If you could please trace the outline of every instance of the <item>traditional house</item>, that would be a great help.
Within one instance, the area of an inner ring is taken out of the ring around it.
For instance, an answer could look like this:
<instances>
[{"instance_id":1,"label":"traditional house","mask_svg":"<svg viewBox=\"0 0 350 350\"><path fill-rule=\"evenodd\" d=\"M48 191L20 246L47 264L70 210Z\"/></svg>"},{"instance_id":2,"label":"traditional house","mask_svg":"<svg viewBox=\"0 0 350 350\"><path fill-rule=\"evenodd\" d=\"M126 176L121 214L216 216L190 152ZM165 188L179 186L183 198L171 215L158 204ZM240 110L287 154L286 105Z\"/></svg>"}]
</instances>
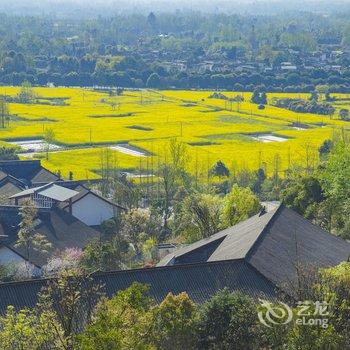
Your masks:
<instances>
[{"instance_id":1,"label":"traditional house","mask_svg":"<svg viewBox=\"0 0 350 350\"><path fill-rule=\"evenodd\" d=\"M181 248L173 252L161 260L158 266L168 266L225 261L243 260L249 266L267 279L278 288L283 288L297 279L298 268L320 268L334 266L350 258L350 244L340 238L335 236L316 226L292 210L281 205L268 212L263 212L243 222L190 245Z\"/></svg>"},{"instance_id":2,"label":"traditional house","mask_svg":"<svg viewBox=\"0 0 350 350\"><path fill-rule=\"evenodd\" d=\"M117 216L124 208L102 197L85 186L82 181L65 181L41 166L40 161L34 160L28 161L8 161L0 162L0 204L18 205L28 198L33 199L38 207L50 207L56 205L70 213L88 226L100 226L102 222Z\"/></svg>"},{"instance_id":3,"label":"traditional house","mask_svg":"<svg viewBox=\"0 0 350 350\"><path fill-rule=\"evenodd\" d=\"M48 259L54 252L61 251L67 248L83 248L90 242L95 239L100 238L101 234L97 231L83 223L67 212L57 207L42 207L38 209L38 213L34 223L36 232L44 236L51 246L50 251L47 253L30 248L29 251L16 245L21 218L19 214L20 207L16 206L0 206L0 265L7 265L12 263L25 262L38 269L45 265Z\"/></svg>"},{"instance_id":4,"label":"traditional house","mask_svg":"<svg viewBox=\"0 0 350 350\"><path fill-rule=\"evenodd\" d=\"M72 183L56 182L25 190L8 197L15 201L15 205L18 205L24 201L30 199L38 208L52 208L53 206L57 206L68 212L88 226L99 226L106 220L116 217L124 208L115 204L93 192L83 185L78 183ZM74 190L70 188L75 188Z\"/></svg>"},{"instance_id":5,"label":"traditional house","mask_svg":"<svg viewBox=\"0 0 350 350\"><path fill-rule=\"evenodd\" d=\"M160 262L157 267L153 268L98 273L93 276L95 282L104 286L104 290L107 296L111 296L119 291L128 287L135 281L150 285L150 294L158 301L162 300L169 292L178 293L185 291L196 302L204 302L221 289L226 288L232 291L239 290L255 298L277 299L280 291L285 288L287 283L293 284L297 275L298 264L311 265L316 268L333 266L348 259L350 252L350 244L313 225L295 212L282 206L267 212L263 212L245 221L205 239L174 251ZM35 306L41 289L48 281L44 279L31 281L0 284L0 313L4 313L8 305L12 305L17 309Z\"/></svg>"},{"instance_id":6,"label":"traditional house","mask_svg":"<svg viewBox=\"0 0 350 350\"><path fill-rule=\"evenodd\" d=\"M65 183L63 182L59 185L72 189L78 193L72 198L71 202L61 205L62 209L70 211L74 216L89 226L100 226L105 221L118 216L125 208L108 200L87 188L84 184L78 183Z\"/></svg>"}]
</instances>

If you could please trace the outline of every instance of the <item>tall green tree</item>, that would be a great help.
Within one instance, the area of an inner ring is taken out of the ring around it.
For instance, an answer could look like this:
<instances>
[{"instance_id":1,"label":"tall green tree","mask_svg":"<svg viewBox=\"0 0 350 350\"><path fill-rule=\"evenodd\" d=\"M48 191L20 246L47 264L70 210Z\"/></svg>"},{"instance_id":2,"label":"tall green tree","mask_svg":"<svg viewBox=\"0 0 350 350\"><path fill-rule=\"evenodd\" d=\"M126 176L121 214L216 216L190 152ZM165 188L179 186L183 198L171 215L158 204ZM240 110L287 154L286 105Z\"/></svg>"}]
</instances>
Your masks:
<instances>
[{"instance_id":1,"label":"tall green tree","mask_svg":"<svg viewBox=\"0 0 350 350\"><path fill-rule=\"evenodd\" d=\"M241 221L245 220L254 215L258 213L261 208L259 200L249 188L241 188L236 185L234 185L229 193L225 196L223 204L222 213L221 218L223 227L227 227L232 226Z\"/></svg>"},{"instance_id":2,"label":"tall green tree","mask_svg":"<svg viewBox=\"0 0 350 350\"><path fill-rule=\"evenodd\" d=\"M215 349L230 350L253 349L259 349L262 342L261 336L262 332L257 317L257 306L253 299L238 292L232 293L226 289L219 292L202 306L199 315L197 339L197 345L199 349L208 350Z\"/></svg>"},{"instance_id":3,"label":"tall green tree","mask_svg":"<svg viewBox=\"0 0 350 350\"><path fill-rule=\"evenodd\" d=\"M344 237L350 237L350 221L348 213L348 208L350 208L350 144L343 141L338 141L329 155L327 160L320 170L318 176L320 180L326 199L322 204L323 206L320 208L326 216L322 216L326 219L325 228Z\"/></svg>"},{"instance_id":4,"label":"tall green tree","mask_svg":"<svg viewBox=\"0 0 350 350\"><path fill-rule=\"evenodd\" d=\"M55 134L53 130L54 129L48 128L50 129L46 129L44 135L45 148L46 152L46 157L47 161L49 159L49 155L51 147L55 141Z\"/></svg>"},{"instance_id":5,"label":"tall green tree","mask_svg":"<svg viewBox=\"0 0 350 350\"><path fill-rule=\"evenodd\" d=\"M152 321L151 342L158 350L188 350L195 349L196 341L196 329L197 307L191 300L185 292L178 295L174 295L170 293L163 301L152 310Z\"/></svg>"},{"instance_id":6,"label":"tall green tree","mask_svg":"<svg viewBox=\"0 0 350 350\"><path fill-rule=\"evenodd\" d=\"M149 338L152 325L152 315L150 311L152 306L154 305L154 301L148 295L148 287L135 282L128 289L119 292L110 299L103 299L97 306L94 317L91 323L79 337L80 350L129 350L133 349L138 350L154 350L154 347L150 345Z\"/></svg>"},{"instance_id":7,"label":"tall green tree","mask_svg":"<svg viewBox=\"0 0 350 350\"><path fill-rule=\"evenodd\" d=\"M26 81L24 81L21 86L21 88L18 94L18 98L20 102L24 103L28 103L34 100L37 96L30 82Z\"/></svg>"},{"instance_id":8,"label":"tall green tree","mask_svg":"<svg viewBox=\"0 0 350 350\"><path fill-rule=\"evenodd\" d=\"M13 306L9 306L7 309L5 314L0 317L0 349L5 350L63 350L56 338L56 335L53 329L47 321L46 315L40 313L33 309L31 310L27 309L16 311Z\"/></svg>"},{"instance_id":9,"label":"tall green tree","mask_svg":"<svg viewBox=\"0 0 350 350\"><path fill-rule=\"evenodd\" d=\"M21 206L19 214L21 218L21 221L19 225L18 237L15 245L24 249L24 255L27 261L28 268L29 270L29 262L34 251L40 251L47 254L51 247L51 243L47 240L45 236L37 232L36 227L37 210L35 206L31 200L26 200Z\"/></svg>"},{"instance_id":10,"label":"tall green tree","mask_svg":"<svg viewBox=\"0 0 350 350\"><path fill-rule=\"evenodd\" d=\"M195 229L196 233L196 238L199 239L209 237L219 231L221 222L220 223L220 218L222 207L222 200L219 196L208 194L196 193L187 197L183 202L183 206L182 211L183 213L182 220L187 223L187 230Z\"/></svg>"},{"instance_id":11,"label":"tall green tree","mask_svg":"<svg viewBox=\"0 0 350 350\"><path fill-rule=\"evenodd\" d=\"M46 318L46 322L54 334L57 341L63 350L72 350L77 348L78 343L78 335L90 324L95 307L103 295L102 291L102 287L99 283L94 281L92 277L81 270L76 269L71 271L64 270L57 278L49 280L45 286L41 291L39 297L39 302L37 308Z\"/></svg>"}]
</instances>

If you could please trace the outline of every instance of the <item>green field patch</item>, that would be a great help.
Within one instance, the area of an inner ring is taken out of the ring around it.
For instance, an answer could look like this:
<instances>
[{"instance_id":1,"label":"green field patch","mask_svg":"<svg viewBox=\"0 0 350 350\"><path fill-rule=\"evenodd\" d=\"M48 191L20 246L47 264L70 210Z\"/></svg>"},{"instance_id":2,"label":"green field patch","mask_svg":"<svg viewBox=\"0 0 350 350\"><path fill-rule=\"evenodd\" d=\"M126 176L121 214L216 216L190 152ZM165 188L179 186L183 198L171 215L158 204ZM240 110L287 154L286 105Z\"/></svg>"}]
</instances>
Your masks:
<instances>
[{"instance_id":1,"label":"green field patch","mask_svg":"<svg viewBox=\"0 0 350 350\"><path fill-rule=\"evenodd\" d=\"M34 122L58 122L58 120L47 117L39 117L29 118L18 115L11 115L10 117L11 121L17 121Z\"/></svg>"},{"instance_id":2,"label":"green field patch","mask_svg":"<svg viewBox=\"0 0 350 350\"><path fill-rule=\"evenodd\" d=\"M127 126L127 128L132 129L144 131L150 131L154 130L153 128L137 125L130 125L132 126Z\"/></svg>"},{"instance_id":3,"label":"green field patch","mask_svg":"<svg viewBox=\"0 0 350 350\"><path fill-rule=\"evenodd\" d=\"M204 110L200 110L201 113L210 113L222 111L225 109L218 107L209 107L209 108Z\"/></svg>"},{"instance_id":4,"label":"green field patch","mask_svg":"<svg viewBox=\"0 0 350 350\"><path fill-rule=\"evenodd\" d=\"M135 115L138 113L132 112L128 112L128 113L110 114L100 114L88 115L88 117L93 118L117 118L130 117Z\"/></svg>"},{"instance_id":5,"label":"green field patch","mask_svg":"<svg viewBox=\"0 0 350 350\"><path fill-rule=\"evenodd\" d=\"M259 120L252 118L243 118L239 116L227 115L221 115L223 116L219 116L218 119L220 122L236 124L240 124L245 123L243 124L258 125L262 125L266 126L267 122Z\"/></svg>"},{"instance_id":6,"label":"green field patch","mask_svg":"<svg viewBox=\"0 0 350 350\"><path fill-rule=\"evenodd\" d=\"M230 140L247 141L251 141L249 136L241 135L243 134L233 133L225 133L221 134L218 134L206 135L204 138L211 140Z\"/></svg>"},{"instance_id":7,"label":"green field patch","mask_svg":"<svg viewBox=\"0 0 350 350\"><path fill-rule=\"evenodd\" d=\"M33 98L26 100L24 100L17 96L12 96L0 95L0 97L9 103L23 104L26 105L39 105L60 106L65 106L69 105L66 101L70 99L69 97L47 97L37 96Z\"/></svg>"},{"instance_id":8,"label":"green field patch","mask_svg":"<svg viewBox=\"0 0 350 350\"><path fill-rule=\"evenodd\" d=\"M188 143L188 145L193 146L208 146L215 145L219 145L221 144L217 142L207 141L199 141L197 142L192 142Z\"/></svg>"}]
</instances>

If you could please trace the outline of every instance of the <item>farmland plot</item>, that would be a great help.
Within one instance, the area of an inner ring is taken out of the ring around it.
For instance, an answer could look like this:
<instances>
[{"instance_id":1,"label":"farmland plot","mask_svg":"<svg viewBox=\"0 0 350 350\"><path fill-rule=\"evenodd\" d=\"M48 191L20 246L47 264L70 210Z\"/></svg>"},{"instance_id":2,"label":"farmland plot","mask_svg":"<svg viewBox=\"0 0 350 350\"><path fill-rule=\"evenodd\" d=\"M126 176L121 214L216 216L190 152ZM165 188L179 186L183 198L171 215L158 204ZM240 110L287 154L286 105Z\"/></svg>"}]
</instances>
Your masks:
<instances>
[{"instance_id":1,"label":"farmland plot","mask_svg":"<svg viewBox=\"0 0 350 350\"><path fill-rule=\"evenodd\" d=\"M316 164L318 160L318 149L325 139L331 138L337 130L350 128L350 123L326 116L311 114L302 114L268 105L262 110L250 102L250 93L241 93L245 101L229 103L223 100L208 97L213 93L209 91L126 91L120 96L111 96L107 93L91 89L69 88L35 88L35 93L44 98L55 98L65 100L63 105L24 104L10 103L11 122L8 127L0 130L0 140L24 147L22 143L33 139L40 145L47 129L54 131L55 141L47 161L38 151L38 157L43 158L43 164L53 171L60 171L66 177L71 170L77 178L97 178L107 153L110 164L131 173L140 170L151 172L165 159L170 139L174 138L187 145L189 164L189 170L206 172L216 161L222 160L231 168L237 170L245 168L254 170L263 165L269 173L275 170L278 158L278 171L282 174L287 167L293 164L304 166L306 162ZM15 96L20 89L13 87L0 87L0 94ZM334 103L336 115L341 108L347 108L348 100ZM268 94L269 101L274 97L300 97L299 94ZM228 97L237 96L236 92L223 92Z\"/></svg>"}]
</instances>

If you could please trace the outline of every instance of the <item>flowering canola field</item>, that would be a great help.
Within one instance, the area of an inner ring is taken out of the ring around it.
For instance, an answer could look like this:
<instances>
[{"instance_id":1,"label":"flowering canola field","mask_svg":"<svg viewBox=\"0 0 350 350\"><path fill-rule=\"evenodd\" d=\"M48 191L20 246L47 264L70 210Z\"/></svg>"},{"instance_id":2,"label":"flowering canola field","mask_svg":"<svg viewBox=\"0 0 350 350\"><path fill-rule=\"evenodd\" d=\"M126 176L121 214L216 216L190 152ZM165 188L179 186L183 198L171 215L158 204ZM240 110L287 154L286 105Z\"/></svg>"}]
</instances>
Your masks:
<instances>
[{"instance_id":1,"label":"flowering canola field","mask_svg":"<svg viewBox=\"0 0 350 350\"><path fill-rule=\"evenodd\" d=\"M250 103L250 93L243 93L244 103L229 103L224 100L208 98L213 93L209 91L126 91L120 96L111 96L107 93L91 89L71 88L34 88L37 95L43 98L64 98L66 104L62 106L39 104L30 104L10 103L10 112L12 116L10 126L0 130L0 140L5 142L26 139L41 139L47 129L53 129L56 143L63 146L65 150L50 153L49 160L43 160L43 164L54 172L60 170L64 177L72 170L75 178L98 178L107 147L118 144L125 144L147 153L147 158L112 150L108 152L109 163L127 171L151 171L166 158L169 141L174 138L187 145L189 170L206 176L207 171L216 161L221 160L234 171L245 169L256 169L262 166L270 173L277 170L281 173L290 165L315 165L318 161L318 149L325 139L331 138L336 131L349 128L350 123L339 120L337 116L340 108L347 108L347 100L333 104L337 110L334 117L297 113L267 105L264 110L259 110L258 106ZM0 87L0 95L16 96L20 88L11 87ZM269 100L275 97L299 97L308 98L307 94L268 94ZM278 141L266 142L258 136L277 137ZM301 123L307 125L305 129L296 128L294 123ZM237 96L236 92L223 92L228 97Z\"/></svg>"}]
</instances>

